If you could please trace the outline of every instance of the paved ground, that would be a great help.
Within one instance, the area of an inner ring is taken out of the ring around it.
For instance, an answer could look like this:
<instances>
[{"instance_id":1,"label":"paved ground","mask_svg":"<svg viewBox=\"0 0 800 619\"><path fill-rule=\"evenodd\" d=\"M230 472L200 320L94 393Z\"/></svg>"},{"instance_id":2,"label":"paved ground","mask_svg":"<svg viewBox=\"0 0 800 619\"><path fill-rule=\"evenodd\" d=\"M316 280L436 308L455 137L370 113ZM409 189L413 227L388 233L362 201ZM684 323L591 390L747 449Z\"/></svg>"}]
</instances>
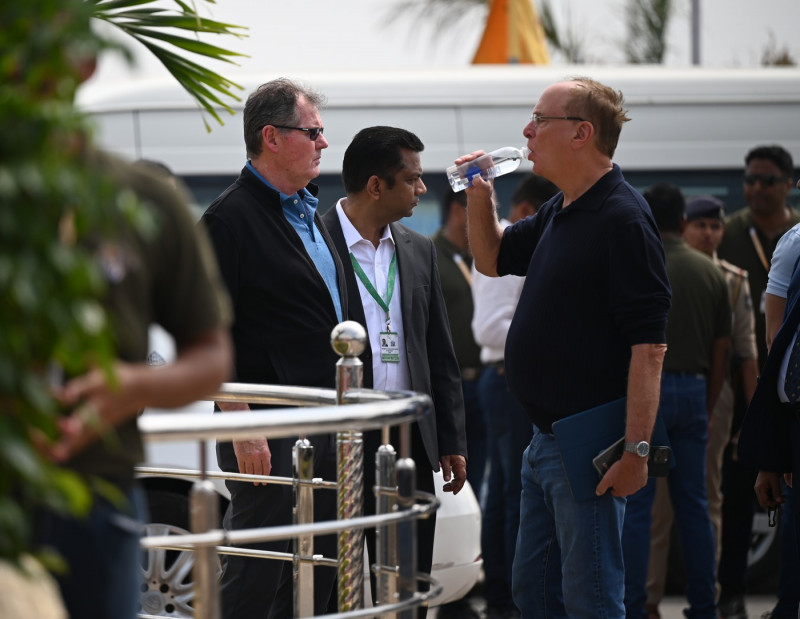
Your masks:
<instances>
[{"instance_id":1,"label":"paved ground","mask_svg":"<svg viewBox=\"0 0 800 619\"><path fill-rule=\"evenodd\" d=\"M478 596L470 596L467 601L457 605L452 605L441 611L435 608L430 610L428 614L428 619L484 619L485 601ZM684 619L683 610L686 606L685 598L678 596L669 596L663 601L660 609L662 619ZM771 610L775 602L774 596L759 595L748 597L747 604L749 619L759 619L764 612Z\"/></svg>"},{"instance_id":2,"label":"paved ground","mask_svg":"<svg viewBox=\"0 0 800 619\"><path fill-rule=\"evenodd\" d=\"M759 619L763 613L772 609L776 600L774 596L749 596L746 602L749 619ZM662 619L684 619L683 609L687 607L684 597L671 596L662 604L661 611Z\"/></svg>"}]
</instances>

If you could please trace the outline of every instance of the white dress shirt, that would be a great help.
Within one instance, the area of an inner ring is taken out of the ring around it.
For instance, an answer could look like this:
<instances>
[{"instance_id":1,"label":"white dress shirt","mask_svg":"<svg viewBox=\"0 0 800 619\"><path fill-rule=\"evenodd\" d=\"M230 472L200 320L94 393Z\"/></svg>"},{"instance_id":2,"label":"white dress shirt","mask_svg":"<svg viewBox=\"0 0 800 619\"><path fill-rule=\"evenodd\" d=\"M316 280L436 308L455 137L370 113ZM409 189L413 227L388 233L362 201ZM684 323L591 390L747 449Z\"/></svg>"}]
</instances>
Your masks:
<instances>
[{"instance_id":1,"label":"white dress shirt","mask_svg":"<svg viewBox=\"0 0 800 619\"><path fill-rule=\"evenodd\" d=\"M357 275L356 279L366 320L372 354L373 378L373 389L386 390L411 390L411 384L406 352L401 305L401 289L398 265L398 273L395 281L393 294L389 304L389 313L392 331L398 334L399 363L388 363L381 360L380 332L386 332L386 313L369 293ZM389 226L385 227L377 250L371 241L364 239L351 223L343 209L339 200L336 206L337 213L347 246L380 296L386 298L389 267L395 251L395 245Z\"/></svg>"},{"instance_id":2,"label":"white dress shirt","mask_svg":"<svg viewBox=\"0 0 800 619\"><path fill-rule=\"evenodd\" d=\"M472 291L474 306L472 329L475 340L481 347L480 359L482 363L487 364L504 360L504 352L507 334L525 281L524 277L509 275L502 277L488 277L478 272L473 265L472 270ZM500 223L504 229L511 223L503 218Z\"/></svg>"}]
</instances>

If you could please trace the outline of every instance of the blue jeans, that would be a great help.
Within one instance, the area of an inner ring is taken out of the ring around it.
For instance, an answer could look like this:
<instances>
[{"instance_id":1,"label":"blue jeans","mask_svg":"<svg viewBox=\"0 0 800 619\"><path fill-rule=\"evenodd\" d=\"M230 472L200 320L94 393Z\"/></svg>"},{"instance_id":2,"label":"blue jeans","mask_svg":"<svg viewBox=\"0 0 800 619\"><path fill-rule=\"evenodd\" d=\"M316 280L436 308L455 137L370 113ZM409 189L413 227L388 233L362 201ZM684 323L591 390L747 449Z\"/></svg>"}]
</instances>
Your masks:
<instances>
[{"instance_id":1,"label":"blue jeans","mask_svg":"<svg viewBox=\"0 0 800 619\"><path fill-rule=\"evenodd\" d=\"M521 484L520 471L523 454L532 437L533 425L526 412L509 391L503 365L493 364L486 367L482 373L478 386L478 390L485 419L488 437L489 471L486 483L486 499L483 511L481 541L484 571L484 596L489 607L507 608L513 606L511 590L512 567L519 525Z\"/></svg>"},{"instance_id":2,"label":"blue jeans","mask_svg":"<svg viewBox=\"0 0 800 619\"><path fill-rule=\"evenodd\" d=\"M715 549L713 531L708 510L706 483L706 448L708 437L708 415L706 407L706 379L694 374L663 373L659 414L664 422L671 444L675 464L668 477L670 495L680 536L686 577L686 595L690 608L684 613L690 618L716 619L715 564ZM643 489L628 498L624 523L623 542L626 569L625 584L625 605L628 619L645 618L646 581L649 556L652 503L655 495L655 479L651 478Z\"/></svg>"},{"instance_id":3,"label":"blue jeans","mask_svg":"<svg viewBox=\"0 0 800 619\"><path fill-rule=\"evenodd\" d=\"M51 513L42 514L38 523L40 543L53 547L66 560L69 570L67 574L55 574L69 616L102 619L135 619L140 608L141 556L140 539L147 510L143 492L136 486L126 493L126 504L117 506L98 496L89 515L84 519L64 517Z\"/></svg>"},{"instance_id":4,"label":"blue jeans","mask_svg":"<svg viewBox=\"0 0 800 619\"><path fill-rule=\"evenodd\" d=\"M536 430L523 458L520 525L513 568L513 591L514 601L524 617L530 619L590 618L595 619L624 619L624 565L620 541L626 501L608 494L582 501L573 500L557 444L553 436Z\"/></svg>"}]
</instances>

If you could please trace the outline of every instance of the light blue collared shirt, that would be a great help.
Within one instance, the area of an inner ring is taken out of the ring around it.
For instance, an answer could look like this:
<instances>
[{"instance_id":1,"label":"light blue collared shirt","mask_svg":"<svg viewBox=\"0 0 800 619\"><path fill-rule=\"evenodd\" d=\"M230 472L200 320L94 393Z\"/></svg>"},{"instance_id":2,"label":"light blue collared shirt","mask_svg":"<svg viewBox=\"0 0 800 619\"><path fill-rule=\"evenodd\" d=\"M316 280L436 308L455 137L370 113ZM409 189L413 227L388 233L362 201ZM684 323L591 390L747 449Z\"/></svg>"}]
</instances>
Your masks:
<instances>
[{"instance_id":1,"label":"light blue collared shirt","mask_svg":"<svg viewBox=\"0 0 800 619\"><path fill-rule=\"evenodd\" d=\"M287 195L281 192L265 179L248 161L247 166L250 171L266 185L279 193L282 207L285 217L295 230L303 243L305 248L323 279L331 296L339 323L343 320L336 267L333 257L329 248L315 223L314 218L318 203L318 199L312 195L304 188L292 195Z\"/></svg>"}]
</instances>

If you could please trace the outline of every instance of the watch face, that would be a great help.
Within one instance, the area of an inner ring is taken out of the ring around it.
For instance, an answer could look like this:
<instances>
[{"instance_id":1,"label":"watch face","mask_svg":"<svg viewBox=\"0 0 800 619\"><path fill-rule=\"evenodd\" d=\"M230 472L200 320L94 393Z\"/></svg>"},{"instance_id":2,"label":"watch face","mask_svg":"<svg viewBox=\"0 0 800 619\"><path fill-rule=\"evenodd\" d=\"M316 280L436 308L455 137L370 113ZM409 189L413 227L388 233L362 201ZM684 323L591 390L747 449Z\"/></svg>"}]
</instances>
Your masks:
<instances>
[{"instance_id":1,"label":"watch face","mask_svg":"<svg viewBox=\"0 0 800 619\"><path fill-rule=\"evenodd\" d=\"M633 453L642 458L648 457L650 450L650 446L648 442L644 441L641 441L637 443L630 442L625 444L624 450Z\"/></svg>"}]
</instances>

